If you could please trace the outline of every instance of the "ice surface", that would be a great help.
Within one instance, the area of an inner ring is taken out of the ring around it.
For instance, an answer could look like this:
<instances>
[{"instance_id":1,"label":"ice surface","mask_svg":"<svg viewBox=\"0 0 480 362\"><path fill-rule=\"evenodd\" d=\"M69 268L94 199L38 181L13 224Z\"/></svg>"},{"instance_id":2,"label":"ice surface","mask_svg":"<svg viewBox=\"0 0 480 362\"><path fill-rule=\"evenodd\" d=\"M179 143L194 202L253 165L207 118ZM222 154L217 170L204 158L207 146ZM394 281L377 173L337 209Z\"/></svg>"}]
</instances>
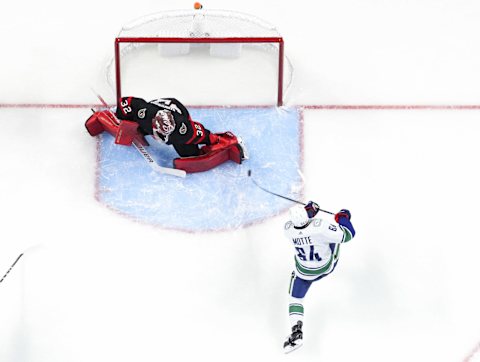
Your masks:
<instances>
[{"instance_id":1,"label":"ice surface","mask_svg":"<svg viewBox=\"0 0 480 362\"><path fill-rule=\"evenodd\" d=\"M7 270L21 251L28 250L0 287L0 360L8 362L181 361L203 358L213 361L284 360L281 345L288 331L287 290L293 255L282 234L285 213L244 228L219 232L181 232L157 228L122 217L95 200L97 173L97 142L86 133L83 124L91 112L88 108L7 108L6 103L75 104L97 103L89 88L104 82L103 71L113 49L113 38L123 23L158 10L192 6L188 3L116 1L115 5L88 1L76 4L54 0L35 3L7 2L0 16L0 32L4 34L0 72L0 152L1 162L0 193L2 229L0 244L0 274ZM480 293L478 289L480 239L476 234L480 178L478 170L480 114L479 110L364 110L305 110L302 115L304 195L332 212L344 207L351 209L358 237L344 247L336 272L310 289L305 306L305 345L288 357L304 361L473 361L479 358ZM478 43L480 8L477 1L415 1L391 2L340 0L293 3L284 1L211 1L205 7L226 8L252 13L278 26L286 39L286 50L295 67L294 83L287 102L294 106L313 104L480 104L480 53ZM256 88L236 90L238 98L255 96ZM194 99L197 87L187 81L190 99ZM99 86L99 91L112 101L113 96ZM280 186L272 183L263 186L274 189Z\"/></svg>"},{"instance_id":2,"label":"ice surface","mask_svg":"<svg viewBox=\"0 0 480 362\"><path fill-rule=\"evenodd\" d=\"M213 132L223 132L228 130L242 137L250 153L250 159L239 165L233 162L228 162L208 172L192 174L183 179L165 176L152 171L135 149L115 145L110 135L104 135L100 142L97 198L111 208L133 219L165 228L185 231L228 230L259 222L286 210L291 203L260 190L247 176L248 170L252 170L255 180L261 185L273 185L273 191L287 197L298 199L302 199L303 182L298 171L301 167L301 132L302 128L299 109L271 108L192 108L191 116ZM150 138L150 152L161 166L171 167L173 158L179 157L171 146L162 145Z\"/></svg>"}]
</instances>

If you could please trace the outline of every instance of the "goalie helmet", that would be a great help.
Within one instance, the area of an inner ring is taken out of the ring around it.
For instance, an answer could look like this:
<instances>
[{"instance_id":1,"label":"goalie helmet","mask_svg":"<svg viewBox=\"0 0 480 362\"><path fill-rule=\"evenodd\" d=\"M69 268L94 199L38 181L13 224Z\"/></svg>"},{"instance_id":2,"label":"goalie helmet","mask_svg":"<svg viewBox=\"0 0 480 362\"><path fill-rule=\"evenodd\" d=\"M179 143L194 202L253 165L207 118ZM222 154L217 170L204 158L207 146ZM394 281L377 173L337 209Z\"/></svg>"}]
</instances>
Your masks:
<instances>
[{"instance_id":1,"label":"goalie helmet","mask_svg":"<svg viewBox=\"0 0 480 362\"><path fill-rule=\"evenodd\" d=\"M309 219L307 212L304 207L300 205L295 205L297 206L292 207L289 211L290 218L294 226L299 227L305 226L308 223Z\"/></svg>"},{"instance_id":2,"label":"goalie helmet","mask_svg":"<svg viewBox=\"0 0 480 362\"><path fill-rule=\"evenodd\" d=\"M167 142L170 134L175 130L176 124L173 115L170 111L166 110L159 110L155 116L152 120L152 124L153 136L156 140Z\"/></svg>"}]
</instances>

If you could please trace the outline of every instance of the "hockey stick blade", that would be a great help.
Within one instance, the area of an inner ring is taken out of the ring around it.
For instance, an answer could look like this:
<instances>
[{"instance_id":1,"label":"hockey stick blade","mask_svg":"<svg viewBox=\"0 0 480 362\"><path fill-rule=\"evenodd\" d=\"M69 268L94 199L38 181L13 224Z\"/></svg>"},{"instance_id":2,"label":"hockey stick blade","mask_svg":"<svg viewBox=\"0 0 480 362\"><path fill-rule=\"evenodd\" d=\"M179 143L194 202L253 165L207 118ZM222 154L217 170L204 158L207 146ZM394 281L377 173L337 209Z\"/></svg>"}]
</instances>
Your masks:
<instances>
[{"instance_id":1,"label":"hockey stick blade","mask_svg":"<svg viewBox=\"0 0 480 362\"><path fill-rule=\"evenodd\" d=\"M263 191L276 196L290 201L296 203L300 204L305 206L306 204L302 202L285 196L278 194L266 189L261 186L251 177L252 171L250 170L248 170L248 176L255 185Z\"/></svg>"},{"instance_id":2,"label":"hockey stick blade","mask_svg":"<svg viewBox=\"0 0 480 362\"><path fill-rule=\"evenodd\" d=\"M306 206L307 204L298 200L293 199L279 194L273 192L269 190L264 188L257 183L251 176L252 175L252 171L250 170L248 170L248 176L252 181L255 185L265 192L290 201L296 203ZM318 209L318 210L328 214L334 215L335 214L331 212L326 210L320 209Z\"/></svg>"}]
</instances>

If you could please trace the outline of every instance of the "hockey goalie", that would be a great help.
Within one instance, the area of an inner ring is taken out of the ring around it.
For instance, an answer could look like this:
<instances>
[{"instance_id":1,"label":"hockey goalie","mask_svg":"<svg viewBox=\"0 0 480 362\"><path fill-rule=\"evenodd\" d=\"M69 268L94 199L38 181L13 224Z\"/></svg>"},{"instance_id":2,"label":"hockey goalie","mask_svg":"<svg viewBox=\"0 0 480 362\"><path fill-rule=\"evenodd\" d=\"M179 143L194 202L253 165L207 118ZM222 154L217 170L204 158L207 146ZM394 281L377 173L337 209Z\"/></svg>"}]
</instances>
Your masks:
<instances>
[{"instance_id":1,"label":"hockey goalie","mask_svg":"<svg viewBox=\"0 0 480 362\"><path fill-rule=\"evenodd\" d=\"M141 98L131 97L124 97L119 100L114 114L109 110L96 112L88 118L85 125L90 135L95 136L105 131L111 134L115 139L116 144L129 146L135 141L148 146L145 136L150 135L157 141L168 145L172 145L180 157L173 159L173 167L190 173L207 171L229 160L241 164L243 160L248 159L248 154L241 138L236 136L231 132L213 133L207 129L200 123L192 120L186 107L174 98L166 98L154 100L148 102Z\"/></svg>"}]
</instances>

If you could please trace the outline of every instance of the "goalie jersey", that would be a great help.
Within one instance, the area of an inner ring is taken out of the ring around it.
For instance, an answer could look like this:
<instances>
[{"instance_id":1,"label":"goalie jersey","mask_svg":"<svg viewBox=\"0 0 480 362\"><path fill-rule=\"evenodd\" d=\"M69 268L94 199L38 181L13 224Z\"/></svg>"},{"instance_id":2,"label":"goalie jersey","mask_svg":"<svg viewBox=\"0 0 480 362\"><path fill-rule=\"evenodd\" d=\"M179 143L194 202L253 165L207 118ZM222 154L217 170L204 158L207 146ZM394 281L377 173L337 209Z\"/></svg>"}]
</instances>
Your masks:
<instances>
[{"instance_id":1,"label":"goalie jersey","mask_svg":"<svg viewBox=\"0 0 480 362\"><path fill-rule=\"evenodd\" d=\"M342 225L319 218L312 218L304 227L295 227L290 220L285 225L285 235L291 241L295 251L295 271L297 276L305 280L313 280L332 271L338 259L339 255L340 244L350 241L353 237L355 233L348 220L348 224Z\"/></svg>"},{"instance_id":2,"label":"goalie jersey","mask_svg":"<svg viewBox=\"0 0 480 362\"><path fill-rule=\"evenodd\" d=\"M173 145L181 157L198 156L198 152L189 152L181 149L177 146L187 144L210 144L209 138L210 132L200 123L192 120L186 107L175 98L166 98L158 99L147 102L141 98L131 97L123 97L119 101L116 111L117 118L135 122L139 125L139 128L144 135L152 135L157 141L161 141Z\"/></svg>"}]
</instances>

